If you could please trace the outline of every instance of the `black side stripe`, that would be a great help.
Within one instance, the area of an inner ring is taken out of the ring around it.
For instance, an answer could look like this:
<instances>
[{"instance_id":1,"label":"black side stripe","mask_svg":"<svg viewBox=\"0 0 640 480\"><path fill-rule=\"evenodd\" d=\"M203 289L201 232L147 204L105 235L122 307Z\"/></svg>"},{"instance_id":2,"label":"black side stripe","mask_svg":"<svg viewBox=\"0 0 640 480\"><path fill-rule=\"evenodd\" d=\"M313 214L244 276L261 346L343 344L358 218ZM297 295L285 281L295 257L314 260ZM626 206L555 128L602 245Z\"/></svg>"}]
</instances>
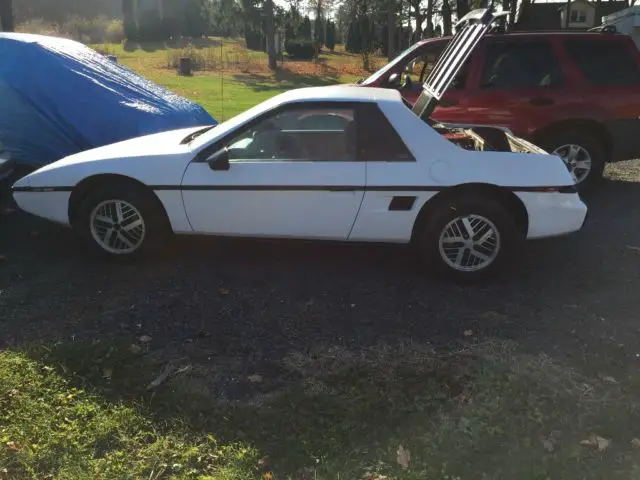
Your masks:
<instances>
[{"instance_id":1,"label":"black side stripe","mask_svg":"<svg viewBox=\"0 0 640 480\"><path fill-rule=\"evenodd\" d=\"M12 192L71 192L74 187L68 186L59 186L51 187L48 186L44 187L12 187Z\"/></svg>"},{"instance_id":2,"label":"black side stripe","mask_svg":"<svg viewBox=\"0 0 640 480\"><path fill-rule=\"evenodd\" d=\"M345 191L374 192L437 192L447 188L451 188L456 186L421 186L409 185L375 186L323 185L183 185L152 185L148 187L155 191L278 191L283 192L292 191L318 191L341 192ZM577 193L575 185L567 185L565 186L543 186L539 187L523 186L506 186L500 187L515 192L542 192ZM12 192L71 192L74 187L70 186L59 186L55 187L14 187Z\"/></svg>"}]
</instances>

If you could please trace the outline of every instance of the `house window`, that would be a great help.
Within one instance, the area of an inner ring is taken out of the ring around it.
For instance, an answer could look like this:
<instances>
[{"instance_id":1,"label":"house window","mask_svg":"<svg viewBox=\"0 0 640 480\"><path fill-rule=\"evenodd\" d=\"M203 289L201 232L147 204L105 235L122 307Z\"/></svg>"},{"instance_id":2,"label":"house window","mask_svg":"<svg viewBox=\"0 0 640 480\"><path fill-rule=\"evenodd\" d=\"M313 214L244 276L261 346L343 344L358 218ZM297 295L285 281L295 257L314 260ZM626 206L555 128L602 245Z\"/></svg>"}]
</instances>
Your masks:
<instances>
[{"instance_id":1,"label":"house window","mask_svg":"<svg viewBox=\"0 0 640 480\"><path fill-rule=\"evenodd\" d=\"M571 22L577 22L584 23L586 20L586 12L583 10L579 10L581 9L573 10L572 8L571 12L570 17Z\"/></svg>"}]
</instances>

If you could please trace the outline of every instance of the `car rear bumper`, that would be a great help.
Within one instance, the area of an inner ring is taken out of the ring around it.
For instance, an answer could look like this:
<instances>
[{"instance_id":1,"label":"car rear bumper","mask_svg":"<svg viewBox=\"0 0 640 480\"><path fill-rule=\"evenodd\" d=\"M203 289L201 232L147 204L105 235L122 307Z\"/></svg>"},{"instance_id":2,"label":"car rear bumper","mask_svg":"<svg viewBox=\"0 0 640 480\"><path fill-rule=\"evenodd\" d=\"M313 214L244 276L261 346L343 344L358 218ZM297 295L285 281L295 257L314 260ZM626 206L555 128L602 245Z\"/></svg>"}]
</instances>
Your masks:
<instances>
[{"instance_id":1,"label":"car rear bumper","mask_svg":"<svg viewBox=\"0 0 640 480\"><path fill-rule=\"evenodd\" d=\"M527 238L531 239L553 237L572 233L580 230L584 224L588 211L587 207L577 193L535 192L518 192L518 196L523 202L527 210L529 218L529 224Z\"/></svg>"}]
</instances>

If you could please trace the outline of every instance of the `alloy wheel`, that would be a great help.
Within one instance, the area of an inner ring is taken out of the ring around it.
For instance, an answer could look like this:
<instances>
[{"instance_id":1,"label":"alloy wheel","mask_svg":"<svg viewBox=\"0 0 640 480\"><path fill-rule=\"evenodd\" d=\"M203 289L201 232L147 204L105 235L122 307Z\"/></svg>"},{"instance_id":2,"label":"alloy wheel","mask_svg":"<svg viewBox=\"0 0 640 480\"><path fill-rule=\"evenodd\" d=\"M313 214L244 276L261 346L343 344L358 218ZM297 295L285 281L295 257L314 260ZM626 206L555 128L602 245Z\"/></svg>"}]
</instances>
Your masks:
<instances>
[{"instance_id":1,"label":"alloy wheel","mask_svg":"<svg viewBox=\"0 0 640 480\"><path fill-rule=\"evenodd\" d=\"M556 148L552 153L561 157L573 177L576 184L583 182L588 176L592 168L592 161L591 156L587 150L579 145L573 144L567 144Z\"/></svg>"},{"instance_id":2,"label":"alloy wheel","mask_svg":"<svg viewBox=\"0 0 640 480\"><path fill-rule=\"evenodd\" d=\"M107 200L98 204L90 214L90 229L93 238L103 250L113 254L130 254L137 250L143 243L146 233L144 220L140 212L131 204L122 200Z\"/></svg>"},{"instance_id":3,"label":"alloy wheel","mask_svg":"<svg viewBox=\"0 0 640 480\"><path fill-rule=\"evenodd\" d=\"M499 230L489 219L480 215L470 214L457 217L449 222L443 229L439 238L439 248L441 257L448 266L458 271L465 272L470 272L482 270L494 262L498 255L501 247Z\"/></svg>"}]
</instances>

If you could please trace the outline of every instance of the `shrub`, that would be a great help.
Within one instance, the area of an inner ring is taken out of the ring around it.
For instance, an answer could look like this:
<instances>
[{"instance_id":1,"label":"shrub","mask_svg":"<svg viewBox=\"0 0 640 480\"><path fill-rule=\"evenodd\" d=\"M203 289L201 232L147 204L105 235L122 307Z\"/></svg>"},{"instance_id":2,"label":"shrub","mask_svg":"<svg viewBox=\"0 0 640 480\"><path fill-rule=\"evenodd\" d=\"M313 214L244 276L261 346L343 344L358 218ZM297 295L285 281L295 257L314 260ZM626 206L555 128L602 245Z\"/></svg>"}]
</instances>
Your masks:
<instances>
[{"instance_id":1,"label":"shrub","mask_svg":"<svg viewBox=\"0 0 640 480\"><path fill-rule=\"evenodd\" d=\"M125 38L125 34L123 22L120 20L112 20L106 25L105 36L105 41L111 43L121 43Z\"/></svg>"},{"instance_id":2,"label":"shrub","mask_svg":"<svg viewBox=\"0 0 640 480\"><path fill-rule=\"evenodd\" d=\"M305 39L292 39L287 41L285 45L285 49L288 55L293 58L302 59L308 60L313 58L315 55L316 48L313 41Z\"/></svg>"},{"instance_id":3,"label":"shrub","mask_svg":"<svg viewBox=\"0 0 640 480\"><path fill-rule=\"evenodd\" d=\"M34 18L36 19L31 19L21 24L16 27L16 31L23 33L27 33L43 35L50 36L62 36L58 24L53 24L47 23L41 18Z\"/></svg>"},{"instance_id":4,"label":"shrub","mask_svg":"<svg viewBox=\"0 0 640 480\"><path fill-rule=\"evenodd\" d=\"M192 68L194 70L199 70L207 68L207 57L191 44L190 44L183 48L173 49L167 49L167 67L176 69L179 68L181 58L186 57L191 58Z\"/></svg>"}]
</instances>

